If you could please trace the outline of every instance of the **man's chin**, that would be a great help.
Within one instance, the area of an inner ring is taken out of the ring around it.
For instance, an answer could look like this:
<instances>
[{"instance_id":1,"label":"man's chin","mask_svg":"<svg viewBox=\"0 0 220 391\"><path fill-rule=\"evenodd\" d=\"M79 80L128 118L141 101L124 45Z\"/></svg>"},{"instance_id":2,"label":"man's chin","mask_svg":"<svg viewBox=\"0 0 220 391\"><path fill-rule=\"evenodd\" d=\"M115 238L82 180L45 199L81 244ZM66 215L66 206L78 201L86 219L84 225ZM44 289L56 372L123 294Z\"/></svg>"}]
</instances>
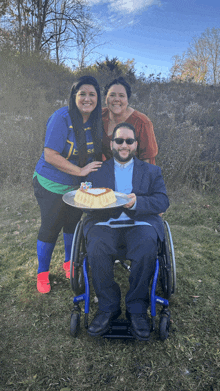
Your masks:
<instances>
[{"instance_id":1,"label":"man's chin","mask_svg":"<svg viewBox=\"0 0 220 391\"><path fill-rule=\"evenodd\" d=\"M135 156L135 151L134 153L130 153L126 156L124 157L119 154L118 151L117 151L113 148L112 150L113 156L117 161L121 163L125 163L129 161Z\"/></svg>"},{"instance_id":2,"label":"man's chin","mask_svg":"<svg viewBox=\"0 0 220 391\"><path fill-rule=\"evenodd\" d=\"M122 163L125 163L131 160L133 156L129 155L127 157L123 157L118 154L119 155L114 156L116 159L117 160Z\"/></svg>"},{"instance_id":3,"label":"man's chin","mask_svg":"<svg viewBox=\"0 0 220 391\"><path fill-rule=\"evenodd\" d=\"M129 160L130 160L131 156L130 158L130 154L128 154L124 155L124 156L119 154L118 157L119 157L121 161L125 162Z\"/></svg>"},{"instance_id":4,"label":"man's chin","mask_svg":"<svg viewBox=\"0 0 220 391\"><path fill-rule=\"evenodd\" d=\"M129 156L126 158L121 158L120 156L120 160L118 159L121 163L125 163L129 161L130 159L131 161L131 157Z\"/></svg>"}]
</instances>

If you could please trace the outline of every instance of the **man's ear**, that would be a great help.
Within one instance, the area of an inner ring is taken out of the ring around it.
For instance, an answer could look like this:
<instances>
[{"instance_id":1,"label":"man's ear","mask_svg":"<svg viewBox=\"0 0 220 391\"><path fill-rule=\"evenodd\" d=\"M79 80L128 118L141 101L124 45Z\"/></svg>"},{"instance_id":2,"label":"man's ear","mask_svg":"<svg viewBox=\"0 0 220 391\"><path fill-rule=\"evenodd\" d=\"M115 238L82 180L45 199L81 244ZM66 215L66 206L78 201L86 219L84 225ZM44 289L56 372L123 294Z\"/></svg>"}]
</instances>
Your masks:
<instances>
[{"instance_id":1,"label":"man's ear","mask_svg":"<svg viewBox=\"0 0 220 391\"><path fill-rule=\"evenodd\" d=\"M113 143L114 142L110 141L110 148L112 151L113 147Z\"/></svg>"}]
</instances>

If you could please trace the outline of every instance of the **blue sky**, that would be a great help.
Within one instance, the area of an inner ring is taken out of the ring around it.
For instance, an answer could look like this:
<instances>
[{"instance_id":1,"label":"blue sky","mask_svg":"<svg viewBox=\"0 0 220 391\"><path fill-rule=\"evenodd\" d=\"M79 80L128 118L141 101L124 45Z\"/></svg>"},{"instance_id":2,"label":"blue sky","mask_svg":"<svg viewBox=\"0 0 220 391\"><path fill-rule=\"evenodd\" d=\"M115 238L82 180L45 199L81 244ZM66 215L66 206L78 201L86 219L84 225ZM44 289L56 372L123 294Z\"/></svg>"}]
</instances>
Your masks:
<instances>
[{"instance_id":1,"label":"blue sky","mask_svg":"<svg viewBox=\"0 0 220 391\"><path fill-rule=\"evenodd\" d=\"M157 74L161 71L161 76L167 77L172 66L172 56L181 54L188 49L190 43L194 37L198 37L208 28L220 28L220 0L87 0L95 17L103 29L103 34L101 39L106 44L97 49L103 59L108 55L110 59L116 57L122 61L134 58L137 74L144 72L147 76L151 73ZM93 57L97 59L97 54Z\"/></svg>"}]
</instances>

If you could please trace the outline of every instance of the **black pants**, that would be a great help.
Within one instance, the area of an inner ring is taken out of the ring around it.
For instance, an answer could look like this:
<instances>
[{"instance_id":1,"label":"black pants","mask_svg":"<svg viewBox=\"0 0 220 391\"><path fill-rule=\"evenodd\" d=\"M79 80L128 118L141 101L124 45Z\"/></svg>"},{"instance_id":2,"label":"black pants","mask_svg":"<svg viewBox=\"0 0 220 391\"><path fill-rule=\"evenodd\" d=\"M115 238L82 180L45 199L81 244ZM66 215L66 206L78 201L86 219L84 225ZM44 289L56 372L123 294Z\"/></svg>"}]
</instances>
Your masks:
<instances>
[{"instance_id":1,"label":"black pants","mask_svg":"<svg viewBox=\"0 0 220 391\"><path fill-rule=\"evenodd\" d=\"M38 236L38 240L51 243L55 243L60 232L63 227L63 233L74 233L75 228L82 215L81 211L64 203L62 199L62 194L57 194L49 191L42 187L39 183L36 176L33 181L34 191L37 201L40 207L41 213L41 225Z\"/></svg>"},{"instance_id":2,"label":"black pants","mask_svg":"<svg viewBox=\"0 0 220 391\"><path fill-rule=\"evenodd\" d=\"M158 237L155 229L151 226L144 225L125 228L113 228L106 226L95 225L89 230L86 238L88 258L92 273L93 285L99 301L99 307L102 311L107 312L117 311L120 307L120 303L121 295L119 286L114 280L114 273L113 268L114 260L117 259L119 245L124 244L126 253L125 259L131 260L131 270L129 279L130 287L125 300L127 310L131 313L146 313L149 305L149 284L155 269L155 264L157 253Z\"/></svg>"}]
</instances>

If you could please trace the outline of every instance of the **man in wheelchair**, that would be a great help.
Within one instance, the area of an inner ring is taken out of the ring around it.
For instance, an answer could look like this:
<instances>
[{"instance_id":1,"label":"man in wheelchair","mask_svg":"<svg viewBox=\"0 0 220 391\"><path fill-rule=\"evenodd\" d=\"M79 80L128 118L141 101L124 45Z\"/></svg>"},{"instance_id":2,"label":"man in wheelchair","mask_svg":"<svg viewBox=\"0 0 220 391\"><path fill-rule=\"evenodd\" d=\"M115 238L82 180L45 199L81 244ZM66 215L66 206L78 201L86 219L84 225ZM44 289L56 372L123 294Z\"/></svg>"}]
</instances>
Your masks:
<instances>
[{"instance_id":1,"label":"man in wheelchair","mask_svg":"<svg viewBox=\"0 0 220 391\"><path fill-rule=\"evenodd\" d=\"M121 313L120 304L121 297L119 285L114 281L114 262L118 257L119 246L123 245L125 249L126 259L131 261L131 270L129 278L130 288L125 297L126 309L126 316L131 322L131 333L140 340L148 340L150 335L150 325L147 313L147 309L149 305L149 286L151 278L154 272L158 246L158 240L162 241L164 237L164 229L163 222L159 214L165 211L170 206L160 168L140 160L134 156L138 146L133 125L126 123L120 123L115 128L112 136L111 147L113 154L113 158L103 163L97 172L92 172L87 179L92 182L92 187L106 187L122 193L128 194L130 201L121 208L112 208L89 212L85 218L83 227L89 263L91 268L93 284L98 300L99 308L88 329L88 333L92 336L102 335L108 331L111 321L119 317Z\"/></svg>"}]
</instances>

